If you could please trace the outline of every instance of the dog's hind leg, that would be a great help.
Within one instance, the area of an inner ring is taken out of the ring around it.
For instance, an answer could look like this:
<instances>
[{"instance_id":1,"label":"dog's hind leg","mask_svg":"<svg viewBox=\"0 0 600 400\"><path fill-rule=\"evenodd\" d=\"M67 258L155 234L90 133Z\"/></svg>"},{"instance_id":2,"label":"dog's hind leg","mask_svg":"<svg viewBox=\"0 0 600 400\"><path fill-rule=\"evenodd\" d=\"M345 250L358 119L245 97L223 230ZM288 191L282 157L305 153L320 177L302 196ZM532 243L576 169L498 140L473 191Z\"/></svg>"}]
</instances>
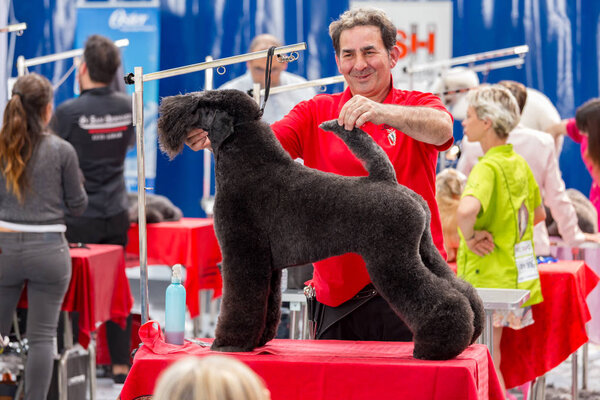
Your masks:
<instances>
[{"instance_id":1,"label":"dog's hind leg","mask_svg":"<svg viewBox=\"0 0 600 400\"><path fill-rule=\"evenodd\" d=\"M225 256L222 264L223 292L222 303L215 334L215 340L211 348L212 350L232 352L241 351L250 351L257 347L264 331L271 273L270 257L267 251L259 250L259 246L253 247L250 253L243 250L249 248L247 242L236 247L243 249L233 255Z\"/></svg>"},{"instance_id":2,"label":"dog's hind leg","mask_svg":"<svg viewBox=\"0 0 600 400\"><path fill-rule=\"evenodd\" d=\"M467 297L471 306L474 316L473 322L474 332L470 343L474 343L481 334L484 326L485 316L485 311L481 299L472 285L456 276L456 274L452 271L435 246L429 229L425 229L421 238L419 251L423 262L433 273L439 277L446 279L454 288ZM426 222L429 228L431 217L429 209L422 199L427 218Z\"/></svg>"},{"instance_id":3,"label":"dog's hind leg","mask_svg":"<svg viewBox=\"0 0 600 400\"><path fill-rule=\"evenodd\" d=\"M416 244L395 242L396 249L390 248L379 249L370 255L363 255L373 284L394 310L413 332L415 346L413 354L416 358L427 359L449 359L457 356L469 345L473 331L473 315L470 305L464 295L453 288L447 280L438 277L429 271L421 261Z\"/></svg>"},{"instance_id":4,"label":"dog's hind leg","mask_svg":"<svg viewBox=\"0 0 600 400\"><path fill-rule=\"evenodd\" d=\"M281 314L281 282L282 270L277 269L272 272L270 283L269 293L266 316L265 327L261 336L258 346L262 346L274 338L277 332L277 329L280 322Z\"/></svg>"}]
</instances>

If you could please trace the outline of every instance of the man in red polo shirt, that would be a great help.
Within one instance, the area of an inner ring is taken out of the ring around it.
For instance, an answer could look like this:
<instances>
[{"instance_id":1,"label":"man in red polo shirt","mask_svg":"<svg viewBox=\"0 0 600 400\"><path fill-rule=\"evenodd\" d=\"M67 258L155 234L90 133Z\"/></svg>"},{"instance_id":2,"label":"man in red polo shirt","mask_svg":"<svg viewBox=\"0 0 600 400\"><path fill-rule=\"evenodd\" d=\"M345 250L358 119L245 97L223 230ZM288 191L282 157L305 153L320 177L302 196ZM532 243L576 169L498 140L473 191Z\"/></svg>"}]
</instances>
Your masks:
<instances>
[{"instance_id":1,"label":"man in red polo shirt","mask_svg":"<svg viewBox=\"0 0 600 400\"><path fill-rule=\"evenodd\" d=\"M346 176L363 176L368 174L361 163L338 137L317 127L321 122L336 119L349 130L356 125L372 136L388 155L396 171L398 182L420 194L429 204L432 216L431 229L434 243L445 258L439 213L435 199L435 168L439 151L449 148L452 143L452 118L438 98L430 94L393 88L391 70L399 59L399 50L396 44L396 28L384 12L367 8L348 10L329 26L329 32L333 42L339 72L345 76L348 87L343 93L318 95L297 105L288 115L271 126L278 140L293 158L303 158L305 166ZM346 254L314 263L313 281L317 302L313 319L317 325L317 339L409 341L413 338L411 332L373 287L361 256L354 254ZM195 130L189 133L186 142L194 151L211 147L205 131Z\"/></svg>"}]
</instances>

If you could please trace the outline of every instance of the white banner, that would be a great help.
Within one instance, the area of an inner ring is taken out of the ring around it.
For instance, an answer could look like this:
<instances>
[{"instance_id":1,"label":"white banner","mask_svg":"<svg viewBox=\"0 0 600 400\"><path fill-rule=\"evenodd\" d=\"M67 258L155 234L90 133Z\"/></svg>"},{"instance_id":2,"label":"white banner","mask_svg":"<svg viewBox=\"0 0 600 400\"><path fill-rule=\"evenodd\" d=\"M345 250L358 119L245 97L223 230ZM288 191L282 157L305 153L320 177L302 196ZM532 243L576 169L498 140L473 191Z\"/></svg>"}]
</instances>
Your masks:
<instances>
[{"instance_id":1,"label":"white banner","mask_svg":"<svg viewBox=\"0 0 600 400\"><path fill-rule=\"evenodd\" d=\"M400 59L393 71L394 83L396 87L409 88L411 84L409 76L403 72L403 67L409 65L416 65L435 61L448 59L452 57L452 32L453 26L452 1L420 2L377 1L350 1L351 8L368 7L378 8L385 11L397 28L397 44L400 49ZM426 90L434 79L437 71L434 71L413 76L412 88L419 90Z\"/></svg>"}]
</instances>

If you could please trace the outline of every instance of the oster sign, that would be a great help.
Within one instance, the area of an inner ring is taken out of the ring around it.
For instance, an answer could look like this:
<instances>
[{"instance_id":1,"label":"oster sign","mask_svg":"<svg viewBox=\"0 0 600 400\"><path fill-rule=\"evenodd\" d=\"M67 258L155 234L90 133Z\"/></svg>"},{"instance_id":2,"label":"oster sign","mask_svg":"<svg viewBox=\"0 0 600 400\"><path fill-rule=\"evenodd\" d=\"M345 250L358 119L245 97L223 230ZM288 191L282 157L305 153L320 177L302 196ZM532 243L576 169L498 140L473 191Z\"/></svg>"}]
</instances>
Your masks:
<instances>
[{"instance_id":1,"label":"oster sign","mask_svg":"<svg viewBox=\"0 0 600 400\"><path fill-rule=\"evenodd\" d=\"M403 67L410 64L415 65L452 58L452 1L420 2L376 1L350 1L351 8L366 7L374 7L384 10L390 17L397 28L397 44L400 50L400 59L397 66L393 72L396 86L405 86L409 78L403 71ZM435 71L413 77L417 81L421 80L430 81L435 75ZM419 82L415 82L418 88L423 89L419 87Z\"/></svg>"}]
</instances>

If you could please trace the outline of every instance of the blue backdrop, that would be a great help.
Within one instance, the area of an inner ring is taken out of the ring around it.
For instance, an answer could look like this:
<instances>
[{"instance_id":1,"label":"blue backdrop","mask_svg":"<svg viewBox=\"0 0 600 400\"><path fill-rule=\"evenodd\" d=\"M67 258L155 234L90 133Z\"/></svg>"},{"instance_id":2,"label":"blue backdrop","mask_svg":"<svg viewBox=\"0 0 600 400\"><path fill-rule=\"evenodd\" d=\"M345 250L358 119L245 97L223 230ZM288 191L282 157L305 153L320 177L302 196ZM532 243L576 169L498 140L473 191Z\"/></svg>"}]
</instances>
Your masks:
<instances>
[{"instance_id":1,"label":"blue backdrop","mask_svg":"<svg viewBox=\"0 0 600 400\"><path fill-rule=\"evenodd\" d=\"M600 2L596 0L453 0L453 57L525 44L530 47L525 66L491 71L486 79L490 82L506 79L513 79L544 92L555 104L563 118L572 117L577 106L590 98L599 96L598 41ZM287 0L161 0L160 70L201 62L209 55L218 58L245 53L253 35L268 32L283 38L285 44L307 41L308 51L301 52L299 61L291 64L289 70L311 79L338 74L327 28L330 22L349 7L349 1ZM28 29L16 42L15 55L23 55L28 58L69 50L73 45L76 22L76 0L39 0L13 1L14 17L19 21L28 23ZM184 211L185 216L203 216L199 201L202 196L202 154L187 150L172 163L159 153L157 161L156 192L167 196ZM560 159L563 176L568 187L574 187L588 194L591 181L581 161L578 146L567 139ZM162 96L202 89L205 76L200 72L161 80L158 94ZM57 80L69 67L63 63L54 63L31 69ZM243 73L246 66L241 64L228 67L224 75L215 74L215 87ZM56 93L56 103L63 101L72 94L72 83L66 82ZM460 128L454 131L457 138L463 136ZM329 90L340 90L339 86Z\"/></svg>"}]
</instances>

